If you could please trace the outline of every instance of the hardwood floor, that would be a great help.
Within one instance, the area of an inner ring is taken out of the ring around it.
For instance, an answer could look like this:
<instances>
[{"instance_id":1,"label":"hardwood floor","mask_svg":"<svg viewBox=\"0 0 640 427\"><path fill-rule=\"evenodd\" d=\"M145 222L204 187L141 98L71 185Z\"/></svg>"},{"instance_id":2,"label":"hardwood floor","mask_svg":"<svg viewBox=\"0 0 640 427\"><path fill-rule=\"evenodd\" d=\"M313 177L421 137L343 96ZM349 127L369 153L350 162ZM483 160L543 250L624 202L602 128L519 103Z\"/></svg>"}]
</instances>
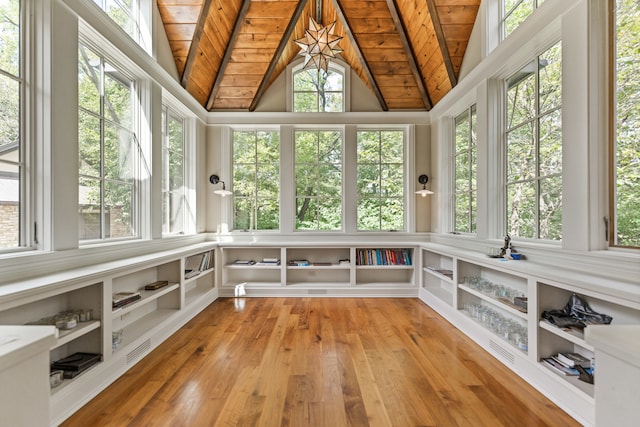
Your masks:
<instances>
[{"instance_id":1,"label":"hardwood floor","mask_svg":"<svg viewBox=\"0 0 640 427\"><path fill-rule=\"evenodd\" d=\"M62 425L67 426L327 426L577 426L574 420L417 299L267 298L224 298L216 301Z\"/></svg>"}]
</instances>

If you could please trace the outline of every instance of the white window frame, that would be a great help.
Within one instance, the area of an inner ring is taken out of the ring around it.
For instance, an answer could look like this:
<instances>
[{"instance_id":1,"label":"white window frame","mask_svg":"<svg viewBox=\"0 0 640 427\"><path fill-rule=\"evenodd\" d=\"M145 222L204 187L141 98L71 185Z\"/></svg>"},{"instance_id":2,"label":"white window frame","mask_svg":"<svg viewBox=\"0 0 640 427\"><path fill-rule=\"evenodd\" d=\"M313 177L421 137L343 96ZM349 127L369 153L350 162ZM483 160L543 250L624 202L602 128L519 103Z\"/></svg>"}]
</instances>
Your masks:
<instances>
[{"instance_id":1,"label":"white window frame","mask_svg":"<svg viewBox=\"0 0 640 427\"><path fill-rule=\"evenodd\" d=\"M562 40L557 40L535 54L532 59L504 78L503 91L503 98L504 106L502 132L503 186L503 204L504 220L503 229L509 234L509 216L507 211L509 203L509 185L514 183L508 182L508 134L529 122L533 123L534 129L534 137L535 152L538 157L535 160L536 170L535 177L528 179L523 179L516 182L536 182L536 189L535 236L531 237L515 236L510 234L511 238L553 244L561 244L562 240L562 235L557 239L540 238L539 218L540 214L539 195L540 197L540 182L544 179L555 177L560 177L562 180L562 170L559 173L541 176L539 172L539 157L540 141L539 122L540 118L547 116L559 110L562 116L562 97L560 106L541 112L539 103L540 97L539 67L535 67L534 73L536 94L535 107L536 108L535 115L528 120L512 127L508 127L507 113L508 103L508 80L516 74L531 64L535 66L541 56L557 45L562 46Z\"/></svg>"},{"instance_id":2,"label":"white window frame","mask_svg":"<svg viewBox=\"0 0 640 427\"><path fill-rule=\"evenodd\" d=\"M351 78L351 68L343 61L336 58L329 61L328 68L343 75L343 112L349 112L351 108L350 96ZM300 58L293 61L287 66L286 75L286 111L293 112L294 100L294 91L293 87L295 74L303 69L304 63L304 58ZM329 114L324 112L319 112L315 114ZM314 114L312 113L295 113L298 114Z\"/></svg>"},{"instance_id":3,"label":"white window frame","mask_svg":"<svg viewBox=\"0 0 640 427\"><path fill-rule=\"evenodd\" d=\"M150 54L152 51L151 25L152 19L152 0L132 0L132 11L124 7L122 0L86 0L92 2L97 7L102 10L105 15L119 28L146 51ZM131 20L132 25L135 27L132 34L115 21L114 21L106 8L108 1L114 1L120 5L122 10Z\"/></svg>"},{"instance_id":4,"label":"white window frame","mask_svg":"<svg viewBox=\"0 0 640 427\"><path fill-rule=\"evenodd\" d=\"M505 4L507 0L500 0L500 39L503 40L507 38L511 33L506 35L506 21L521 4L526 3L531 3L532 7L532 12L516 27L512 31L512 33L524 22L532 15L533 15L545 0L518 0L517 2L510 11L505 10Z\"/></svg>"},{"instance_id":5,"label":"white window frame","mask_svg":"<svg viewBox=\"0 0 640 427\"><path fill-rule=\"evenodd\" d=\"M408 179L409 175L407 165L409 156L408 141L410 137L406 128L382 127L359 126L356 131L356 140L354 142L357 150L357 132L401 132L403 139L403 145L402 149L403 153L402 159L403 187L403 193L401 198L403 207L403 221L402 228L392 230L380 228L378 229L358 229L358 223L357 208L356 210L355 227L357 232L362 233L383 232L387 231L400 232L404 232L408 231L408 225L411 218L408 212L410 208L408 204ZM357 174L357 169L358 163L356 154L354 162L354 170L356 170L356 186L360 180ZM356 189L356 203L358 203L359 195ZM381 196L377 199L382 200L386 198ZM379 165L383 164L381 161Z\"/></svg>"},{"instance_id":6,"label":"white window frame","mask_svg":"<svg viewBox=\"0 0 640 427\"><path fill-rule=\"evenodd\" d=\"M453 146L452 153L453 157L452 168L452 192L453 196L452 211L452 228L455 233L466 234L476 234L478 213L477 204L478 187L477 170L478 166L477 121L477 107L475 103L459 114L453 119ZM465 177L469 185L467 190L458 192L456 175L459 156L457 149L457 138L456 133L458 120L463 116L466 116L468 123L468 143L467 150L462 154L467 156L467 161L469 166L468 175ZM458 194L466 194L469 199L469 204L467 212L470 229L460 231L457 227L457 200ZM476 177L472 176L472 161L475 162L476 172ZM475 212L472 208L472 199L475 203ZM476 183L475 187L471 185L472 180ZM477 131L474 138L473 130ZM475 117L475 121L471 118Z\"/></svg>"},{"instance_id":7,"label":"white window frame","mask_svg":"<svg viewBox=\"0 0 640 427\"><path fill-rule=\"evenodd\" d=\"M151 186L150 179L151 175L150 162L151 153L150 134L150 129L142 124L149 122L142 119L142 115L148 115L151 109L150 102L150 92L148 80L141 70L120 52L88 26L81 24L78 45L83 44L101 57L132 81L134 86L134 98L140 102L133 102L132 123L132 131L135 137L132 150L137 152L138 159L135 163L134 192L132 203L132 219L131 223L132 235L124 237L104 238L104 230L101 229L101 236L97 239L79 239L80 246L121 241L148 239L151 235L150 220L151 210L150 206L151 196ZM99 179L103 180L104 176Z\"/></svg>"},{"instance_id":8,"label":"white window frame","mask_svg":"<svg viewBox=\"0 0 640 427\"><path fill-rule=\"evenodd\" d=\"M31 133L30 121L33 115L29 113L33 102L31 98L34 94L28 90L30 73L32 41L29 17L32 9L32 2L28 0L19 0L19 17L20 23L19 38L19 54L20 54L18 75L16 76L8 72L0 71L4 78L8 78L18 83L19 87L19 138L17 145L18 158L1 162L10 168L14 167L18 168L17 178L18 184L17 192L18 200L18 222L17 227L18 241L16 246L0 248L0 254L27 250L36 248L39 243L36 236L41 232L36 230L34 204L32 190L34 181L32 176L28 173L34 160L32 156L33 152Z\"/></svg>"}]
</instances>

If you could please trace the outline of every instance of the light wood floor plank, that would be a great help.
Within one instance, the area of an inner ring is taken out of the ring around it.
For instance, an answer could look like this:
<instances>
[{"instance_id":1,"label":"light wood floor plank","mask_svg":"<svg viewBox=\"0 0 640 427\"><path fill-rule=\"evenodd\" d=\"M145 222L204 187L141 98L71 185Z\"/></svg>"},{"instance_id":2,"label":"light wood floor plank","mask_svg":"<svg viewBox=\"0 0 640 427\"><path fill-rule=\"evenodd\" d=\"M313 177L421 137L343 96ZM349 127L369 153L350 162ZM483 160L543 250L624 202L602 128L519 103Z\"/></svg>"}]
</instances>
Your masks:
<instances>
[{"instance_id":1,"label":"light wood floor plank","mask_svg":"<svg viewBox=\"0 0 640 427\"><path fill-rule=\"evenodd\" d=\"M352 298L224 298L212 304L62 425L66 427L83 426L256 426L276 427L408 426L490 426L573 427L579 424L423 303L415 299Z\"/></svg>"}]
</instances>

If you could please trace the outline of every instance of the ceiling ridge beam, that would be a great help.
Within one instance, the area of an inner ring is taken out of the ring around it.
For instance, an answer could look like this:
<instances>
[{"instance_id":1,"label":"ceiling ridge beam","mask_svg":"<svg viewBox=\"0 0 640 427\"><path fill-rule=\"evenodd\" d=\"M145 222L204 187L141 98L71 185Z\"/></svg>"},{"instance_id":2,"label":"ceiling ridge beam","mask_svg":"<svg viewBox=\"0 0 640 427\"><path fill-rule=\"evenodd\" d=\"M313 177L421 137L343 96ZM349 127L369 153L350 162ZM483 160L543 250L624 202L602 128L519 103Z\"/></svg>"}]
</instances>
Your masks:
<instances>
[{"instance_id":1,"label":"ceiling ridge beam","mask_svg":"<svg viewBox=\"0 0 640 427\"><path fill-rule=\"evenodd\" d=\"M431 101L424 83L423 77L418 67L414 51L408 39L406 28L398 12L397 4L395 0L387 0L387 4L399 35L406 55L408 60L411 71L423 101L427 110L431 110L432 106Z\"/></svg>"},{"instance_id":2,"label":"ceiling ridge beam","mask_svg":"<svg viewBox=\"0 0 640 427\"><path fill-rule=\"evenodd\" d=\"M450 82L452 88L457 85L457 80L444 34L435 3L435 0L426 0L430 15L444 61L447 72Z\"/></svg>"},{"instance_id":3,"label":"ceiling ridge beam","mask_svg":"<svg viewBox=\"0 0 640 427\"><path fill-rule=\"evenodd\" d=\"M372 89L382 109L385 111L389 110L388 106L372 73L371 72L369 65L364 56L357 42L342 8L339 0L331 0L333 6L341 22L354 49L356 55L363 66L363 70L372 87Z\"/></svg>"},{"instance_id":4,"label":"ceiling ridge beam","mask_svg":"<svg viewBox=\"0 0 640 427\"><path fill-rule=\"evenodd\" d=\"M295 28L298 21L308 2L308 0L299 0L295 10L285 30L278 46L271 60L268 68L263 77L250 106L248 111L255 111L260 100L266 91L272 76L278 64L280 58Z\"/></svg>"},{"instance_id":5,"label":"ceiling ridge beam","mask_svg":"<svg viewBox=\"0 0 640 427\"><path fill-rule=\"evenodd\" d=\"M181 79L181 84L185 89L189 81L191 72L193 68L199 45L204 29L205 24L208 17L209 11L213 0L205 0L200 12L191 44L190 43L189 51L185 65Z\"/></svg>"},{"instance_id":6,"label":"ceiling ridge beam","mask_svg":"<svg viewBox=\"0 0 640 427\"><path fill-rule=\"evenodd\" d=\"M243 0L242 4L235 21L233 29L222 60L208 99L206 106L206 108L209 112L212 109L215 98L220 86L225 71L230 61L232 52L239 36L242 25L251 4L251 0Z\"/></svg>"}]
</instances>

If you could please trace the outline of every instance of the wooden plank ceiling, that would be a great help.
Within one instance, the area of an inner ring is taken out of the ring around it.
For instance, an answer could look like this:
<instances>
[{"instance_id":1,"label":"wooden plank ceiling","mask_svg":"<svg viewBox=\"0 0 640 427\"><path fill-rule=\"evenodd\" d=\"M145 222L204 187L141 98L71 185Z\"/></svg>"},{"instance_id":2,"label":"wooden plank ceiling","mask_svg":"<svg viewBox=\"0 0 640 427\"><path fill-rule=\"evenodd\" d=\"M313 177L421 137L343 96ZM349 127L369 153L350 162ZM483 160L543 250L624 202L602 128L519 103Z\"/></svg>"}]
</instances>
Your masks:
<instances>
[{"instance_id":1,"label":"wooden plank ceiling","mask_svg":"<svg viewBox=\"0 0 640 427\"><path fill-rule=\"evenodd\" d=\"M321 16L321 25L328 25L337 20L335 34L343 36L339 46L343 51L340 56L375 94L382 110L429 110L456 85L464 55L481 0L157 0L159 9L183 87L209 111L253 111L268 88L300 51L294 40L303 36L310 17L317 19Z\"/></svg>"}]
</instances>

